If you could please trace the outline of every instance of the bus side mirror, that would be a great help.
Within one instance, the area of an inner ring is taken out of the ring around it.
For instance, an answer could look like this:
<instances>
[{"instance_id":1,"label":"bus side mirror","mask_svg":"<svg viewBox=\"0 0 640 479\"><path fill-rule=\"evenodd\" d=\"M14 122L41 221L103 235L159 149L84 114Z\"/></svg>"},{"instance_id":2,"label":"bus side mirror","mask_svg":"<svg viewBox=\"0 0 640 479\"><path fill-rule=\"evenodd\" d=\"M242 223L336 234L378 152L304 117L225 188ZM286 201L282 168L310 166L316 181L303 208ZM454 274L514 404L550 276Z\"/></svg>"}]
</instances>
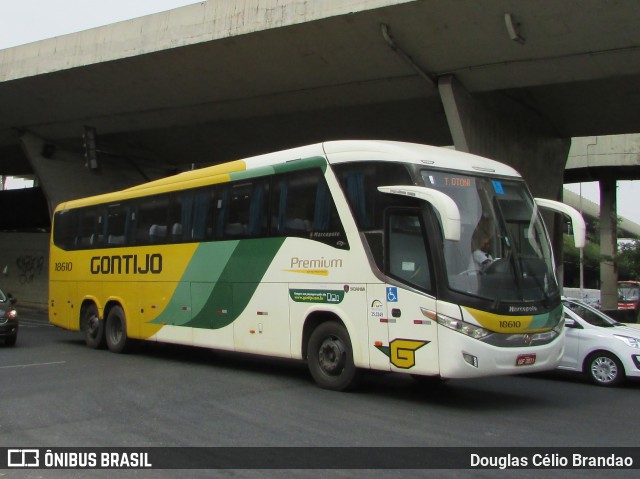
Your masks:
<instances>
[{"instance_id":1,"label":"bus side mirror","mask_svg":"<svg viewBox=\"0 0 640 479\"><path fill-rule=\"evenodd\" d=\"M427 187L400 185L402 186L381 186L377 189L383 193L412 197L425 201L431 204L438 213L441 219L444 237L446 240L459 241L461 228L460 213L456 203L451 197L439 191Z\"/></svg>"},{"instance_id":2,"label":"bus side mirror","mask_svg":"<svg viewBox=\"0 0 640 479\"><path fill-rule=\"evenodd\" d=\"M556 201L540 198L535 198L535 201L538 207L550 210L559 213L561 213L567 216L571 219L574 238L574 243L577 248L584 248L586 241L586 227L585 222L581 214L575 209L563 203Z\"/></svg>"}]
</instances>

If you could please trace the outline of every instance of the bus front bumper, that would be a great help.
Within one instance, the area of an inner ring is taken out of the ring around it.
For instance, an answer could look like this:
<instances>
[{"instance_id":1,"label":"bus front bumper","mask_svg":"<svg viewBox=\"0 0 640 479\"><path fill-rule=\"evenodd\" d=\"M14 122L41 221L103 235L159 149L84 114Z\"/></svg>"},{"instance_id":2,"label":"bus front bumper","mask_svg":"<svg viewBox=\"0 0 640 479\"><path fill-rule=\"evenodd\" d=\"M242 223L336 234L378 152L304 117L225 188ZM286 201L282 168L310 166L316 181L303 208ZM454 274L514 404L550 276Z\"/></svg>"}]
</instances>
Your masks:
<instances>
[{"instance_id":1,"label":"bus front bumper","mask_svg":"<svg viewBox=\"0 0 640 479\"><path fill-rule=\"evenodd\" d=\"M564 349L564 332L549 343L542 345L523 347L499 347L483 342L447 328L439 328L439 357L441 376L445 378L469 378L487 376L531 373L555 369L561 360Z\"/></svg>"}]
</instances>

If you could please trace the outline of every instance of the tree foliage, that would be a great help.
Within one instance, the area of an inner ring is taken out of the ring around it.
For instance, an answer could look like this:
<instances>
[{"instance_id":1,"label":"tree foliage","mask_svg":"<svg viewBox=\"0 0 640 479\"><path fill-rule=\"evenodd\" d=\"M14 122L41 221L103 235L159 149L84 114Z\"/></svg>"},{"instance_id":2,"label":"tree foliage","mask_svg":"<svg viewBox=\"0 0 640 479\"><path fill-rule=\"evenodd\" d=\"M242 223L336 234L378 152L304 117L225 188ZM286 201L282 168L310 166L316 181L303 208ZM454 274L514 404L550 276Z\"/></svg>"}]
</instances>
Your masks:
<instances>
[{"instance_id":1,"label":"tree foliage","mask_svg":"<svg viewBox=\"0 0 640 479\"><path fill-rule=\"evenodd\" d=\"M621 280L636 280L640 279L640 241L636 240L626 242L622 243L619 247L617 258L618 272L618 278Z\"/></svg>"}]
</instances>

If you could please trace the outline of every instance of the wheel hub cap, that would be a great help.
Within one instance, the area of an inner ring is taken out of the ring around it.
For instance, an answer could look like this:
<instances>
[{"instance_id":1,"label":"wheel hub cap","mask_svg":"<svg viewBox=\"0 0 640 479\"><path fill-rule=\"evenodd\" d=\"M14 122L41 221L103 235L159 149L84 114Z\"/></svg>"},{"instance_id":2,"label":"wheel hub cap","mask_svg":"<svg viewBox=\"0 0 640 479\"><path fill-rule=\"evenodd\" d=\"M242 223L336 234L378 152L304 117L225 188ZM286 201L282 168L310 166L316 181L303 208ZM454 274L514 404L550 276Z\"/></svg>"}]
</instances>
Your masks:
<instances>
[{"instance_id":1,"label":"wheel hub cap","mask_svg":"<svg viewBox=\"0 0 640 479\"><path fill-rule=\"evenodd\" d=\"M594 376L599 382L606 383L613 381L617 375L617 368L614 362L607 358L599 358L594 361L591 369Z\"/></svg>"},{"instance_id":2,"label":"wheel hub cap","mask_svg":"<svg viewBox=\"0 0 640 479\"><path fill-rule=\"evenodd\" d=\"M98 332L99 328L99 319L95 316L91 316L88 321L88 332L90 336L95 337Z\"/></svg>"},{"instance_id":3,"label":"wheel hub cap","mask_svg":"<svg viewBox=\"0 0 640 479\"><path fill-rule=\"evenodd\" d=\"M326 373L334 375L340 373L344 367L345 361L345 349L341 341L336 338L326 338L323 342L319 350L319 363L321 367Z\"/></svg>"}]
</instances>

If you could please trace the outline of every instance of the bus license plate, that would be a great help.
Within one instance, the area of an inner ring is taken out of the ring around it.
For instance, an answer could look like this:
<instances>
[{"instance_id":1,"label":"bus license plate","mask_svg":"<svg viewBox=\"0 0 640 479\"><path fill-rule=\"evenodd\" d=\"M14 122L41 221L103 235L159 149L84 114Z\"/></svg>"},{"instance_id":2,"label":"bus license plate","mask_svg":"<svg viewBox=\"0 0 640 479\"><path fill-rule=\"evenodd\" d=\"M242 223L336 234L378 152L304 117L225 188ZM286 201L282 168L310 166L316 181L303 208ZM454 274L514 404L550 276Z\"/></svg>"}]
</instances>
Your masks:
<instances>
[{"instance_id":1,"label":"bus license plate","mask_svg":"<svg viewBox=\"0 0 640 479\"><path fill-rule=\"evenodd\" d=\"M535 364L536 358L536 354L523 354L518 356L516 362L516 366L526 366Z\"/></svg>"}]
</instances>

